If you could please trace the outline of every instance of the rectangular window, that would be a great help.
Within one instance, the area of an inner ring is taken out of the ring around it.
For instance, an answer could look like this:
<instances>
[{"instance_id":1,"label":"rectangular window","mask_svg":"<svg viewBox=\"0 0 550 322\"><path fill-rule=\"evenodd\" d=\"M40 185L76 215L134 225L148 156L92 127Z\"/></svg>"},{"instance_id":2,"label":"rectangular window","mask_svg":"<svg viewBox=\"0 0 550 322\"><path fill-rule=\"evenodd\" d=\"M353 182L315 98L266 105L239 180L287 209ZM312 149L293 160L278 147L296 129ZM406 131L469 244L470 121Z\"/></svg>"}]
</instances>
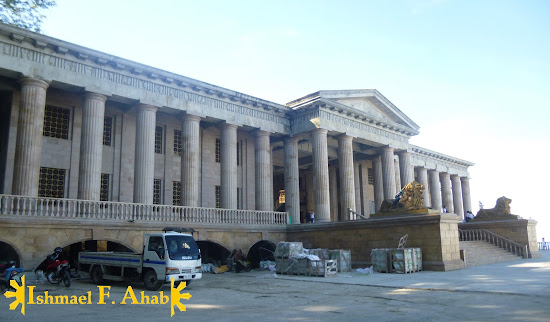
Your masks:
<instances>
[{"instance_id":1,"label":"rectangular window","mask_svg":"<svg viewBox=\"0 0 550 322\"><path fill-rule=\"evenodd\" d=\"M180 156L181 156L182 144L182 131L178 130L174 130L174 144L173 142L174 148L174 154Z\"/></svg>"},{"instance_id":2,"label":"rectangular window","mask_svg":"<svg viewBox=\"0 0 550 322\"><path fill-rule=\"evenodd\" d=\"M215 147L215 162L219 163L221 159L221 142L219 138L216 138Z\"/></svg>"},{"instance_id":3,"label":"rectangular window","mask_svg":"<svg viewBox=\"0 0 550 322\"><path fill-rule=\"evenodd\" d=\"M163 152L162 145L163 147L163 127L161 126L156 126L155 129L155 153L160 154L164 153Z\"/></svg>"},{"instance_id":4,"label":"rectangular window","mask_svg":"<svg viewBox=\"0 0 550 322\"><path fill-rule=\"evenodd\" d=\"M69 131L69 125L70 109L62 108L46 105L45 109L43 131L43 136L52 137L62 139L68 139Z\"/></svg>"},{"instance_id":5,"label":"rectangular window","mask_svg":"<svg viewBox=\"0 0 550 322\"><path fill-rule=\"evenodd\" d=\"M237 166L240 166L240 144L241 143L237 142Z\"/></svg>"},{"instance_id":6,"label":"rectangular window","mask_svg":"<svg viewBox=\"0 0 550 322\"><path fill-rule=\"evenodd\" d=\"M153 204L161 204L161 199L162 193L161 195L162 190L162 186L161 182L163 182L159 179L154 179L153 198Z\"/></svg>"},{"instance_id":7,"label":"rectangular window","mask_svg":"<svg viewBox=\"0 0 550 322\"><path fill-rule=\"evenodd\" d=\"M100 193L100 201L109 201L109 195L110 179L110 175L108 174L101 174Z\"/></svg>"},{"instance_id":8,"label":"rectangular window","mask_svg":"<svg viewBox=\"0 0 550 322\"><path fill-rule=\"evenodd\" d=\"M41 167L40 170L39 188L38 195L39 197L62 198L64 197L65 185L66 171L65 169L47 168Z\"/></svg>"},{"instance_id":9,"label":"rectangular window","mask_svg":"<svg viewBox=\"0 0 550 322\"><path fill-rule=\"evenodd\" d=\"M241 198L242 188L237 188L237 209L242 209L241 200Z\"/></svg>"},{"instance_id":10,"label":"rectangular window","mask_svg":"<svg viewBox=\"0 0 550 322\"><path fill-rule=\"evenodd\" d=\"M103 142L103 145L107 146L111 146L112 134L112 128L113 118L111 117L105 117L104 120Z\"/></svg>"},{"instance_id":11,"label":"rectangular window","mask_svg":"<svg viewBox=\"0 0 550 322\"><path fill-rule=\"evenodd\" d=\"M373 168L368 168L368 184L370 185L374 185L374 172Z\"/></svg>"},{"instance_id":12,"label":"rectangular window","mask_svg":"<svg viewBox=\"0 0 550 322\"><path fill-rule=\"evenodd\" d=\"M178 206L182 205L181 204L181 182L177 181L173 181L173 205Z\"/></svg>"},{"instance_id":13,"label":"rectangular window","mask_svg":"<svg viewBox=\"0 0 550 322\"><path fill-rule=\"evenodd\" d=\"M215 204L216 208L221 208L221 186L217 185L215 187Z\"/></svg>"}]
</instances>

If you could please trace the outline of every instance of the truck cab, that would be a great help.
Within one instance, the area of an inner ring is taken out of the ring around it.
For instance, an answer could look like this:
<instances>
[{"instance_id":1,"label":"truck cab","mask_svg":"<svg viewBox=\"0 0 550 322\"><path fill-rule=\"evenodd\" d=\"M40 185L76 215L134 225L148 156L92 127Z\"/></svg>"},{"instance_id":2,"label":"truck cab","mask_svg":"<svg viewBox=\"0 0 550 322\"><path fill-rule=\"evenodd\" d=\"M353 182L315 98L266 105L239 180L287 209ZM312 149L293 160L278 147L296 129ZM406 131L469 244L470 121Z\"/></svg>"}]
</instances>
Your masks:
<instances>
[{"instance_id":1,"label":"truck cab","mask_svg":"<svg viewBox=\"0 0 550 322\"><path fill-rule=\"evenodd\" d=\"M168 283L172 277L176 283L183 281L189 284L191 280L202 278L201 261L201 256L200 251L192 235L188 233L182 233L174 231L167 231L164 233L152 233L144 235L143 268L143 277L146 284L151 283L156 283L155 279L160 283ZM154 270L156 277L151 273L151 269Z\"/></svg>"}]
</instances>

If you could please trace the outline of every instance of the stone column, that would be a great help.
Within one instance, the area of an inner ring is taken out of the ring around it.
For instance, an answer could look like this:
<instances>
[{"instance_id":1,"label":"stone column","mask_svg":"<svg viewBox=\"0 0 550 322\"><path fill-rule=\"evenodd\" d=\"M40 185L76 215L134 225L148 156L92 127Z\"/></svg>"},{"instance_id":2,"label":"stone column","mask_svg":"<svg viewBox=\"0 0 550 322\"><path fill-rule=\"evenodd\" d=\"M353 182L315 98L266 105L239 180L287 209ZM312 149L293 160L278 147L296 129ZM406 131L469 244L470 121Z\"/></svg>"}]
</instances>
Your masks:
<instances>
[{"instance_id":1,"label":"stone column","mask_svg":"<svg viewBox=\"0 0 550 322\"><path fill-rule=\"evenodd\" d=\"M381 156L382 162L383 183L384 199L387 200L394 199L396 192L395 175L394 152L394 148L390 147L383 147Z\"/></svg>"},{"instance_id":2,"label":"stone column","mask_svg":"<svg viewBox=\"0 0 550 322\"><path fill-rule=\"evenodd\" d=\"M81 134L80 157L79 176L78 185L78 199L100 201L100 194L102 162L104 117L106 96L99 94L89 92L85 94L82 118L82 129Z\"/></svg>"},{"instance_id":3,"label":"stone column","mask_svg":"<svg viewBox=\"0 0 550 322\"><path fill-rule=\"evenodd\" d=\"M418 182L423 185L424 185L423 200L423 205L428 208L431 205L430 200L429 188L428 177L427 169L423 167L418 167L417 170L418 178Z\"/></svg>"},{"instance_id":4,"label":"stone column","mask_svg":"<svg viewBox=\"0 0 550 322\"><path fill-rule=\"evenodd\" d=\"M201 118L195 115L185 114L182 119L182 143L181 166L181 206L199 207L200 191L199 175L200 167L200 122Z\"/></svg>"},{"instance_id":5,"label":"stone column","mask_svg":"<svg viewBox=\"0 0 550 322\"><path fill-rule=\"evenodd\" d=\"M414 180L414 169L411 164L411 154L412 153L404 151L406 152L400 152L399 155L400 178L401 183L401 187L403 187Z\"/></svg>"},{"instance_id":6,"label":"stone column","mask_svg":"<svg viewBox=\"0 0 550 322\"><path fill-rule=\"evenodd\" d=\"M137 108L136 129L135 154L134 181L134 203L153 204L154 167L155 130L156 122L156 114L157 108L153 106L144 104L140 104Z\"/></svg>"},{"instance_id":7,"label":"stone column","mask_svg":"<svg viewBox=\"0 0 550 322\"><path fill-rule=\"evenodd\" d=\"M354 170L355 200L355 212L360 213L358 214L363 214L362 206L361 193L361 183L360 168L360 164L361 163L358 162L354 163ZM356 215L352 215L351 219L356 220L354 219L358 219Z\"/></svg>"},{"instance_id":8,"label":"stone column","mask_svg":"<svg viewBox=\"0 0 550 322\"><path fill-rule=\"evenodd\" d=\"M395 191L394 195L401 190L402 186L400 178L400 175L399 162L394 160L394 164L395 184L396 191Z\"/></svg>"},{"instance_id":9,"label":"stone column","mask_svg":"<svg viewBox=\"0 0 550 322\"><path fill-rule=\"evenodd\" d=\"M431 208L434 209L438 209L438 210L442 209L441 191L440 188L440 180L439 171L435 170L430 170L428 171L429 175L429 178L430 182L429 182L431 198Z\"/></svg>"},{"instance_id":10,"label":"stone column","mask_svg":"<svg viewBox=\"0 0 550 322\"><path fill-rule=\"evenodd\" d=\"M49 84L39 79L31 78L24 78L19 81L21 84L21 99L19 107L19 120L17 124L17 137L15 147L15 159L13 173L13 177L12 194L17 195L33 197L38 197L38 182L40 178L40 162L42 150L42 134L44 127L44 110L46 107L46 90Z\"/></svg>"},{"instance_id":11,"label":"stone column","mask_svg":"<svg viewBox=\"0 0 550 322\"><path fill-rule=\"evenodd\" d=\"M284 158L285 198L285 208L292 219L292 224L300 224L300 205L299 182L299 169L298 146L298 138L294 137L287 137L284 142Z\"/></svg>"},{"instance_id":12,"label":"stone column","mask_svg":"<svg viewBox=\"0 0 550 322\"><path fill-rule=\"evenodd\" d=\"M273 211L273 197L270 193L270 185L272 188L271 167L270 142L270 136L269 132L259 130L256 132L255 149L255 186L256 210L265 211Z\"/></svg>"},{"instance_id":13,"label":"stone column","mask_svg":"<svg viewBox=\"0 0 550 322\"><path fill-rule=\"evenodd\" d=\"M311 133L313 156L313 182L315 206L315 220L319 222L326 222L330 221L330 202L329 189L328 162L327 139L328 130L324 129L314 129Z\"/></svg>"},{"instance_id":14,"label":"stone column","mask_svg":"<svg viewBox=\"0 0 550 322\"><path fill-rule=\"evenodd\" d=\"M222 125L221 138L221 208L230 209L237 209L237 199L236 195L237 191L237 170L236 155L237 133L237 126L232 124L225 123Z\"/></svg>"},{"instance_id":15,"label":"stone column","mask_svg":"<svg viewBox=\"0 0 550 322\"><path fill-rule=\"evenodd\" d=\"M463 206L462 193L460 177L457 175L452 175L450 179L451 179L452 185L452 193L453 201L454 213L458 214L463 220L464 218Z\"/></svg>"},{"instance_id":16,"label":"stone column","mask_svg":"<svg viewBox=\"0 0 550 322\"><path fill-rule=\"evenodd\" d=\"M348 208L358 212L358 208L356 210L355 195L354 170L352 142L353 138L347 135L339 135L338 140L339 176L340 180L340 210L346 220L351 220L350 216L348 212Z\"/></svg>"},{"instance_id":17,"label":"stone column","mask_svg":"<svg viewBox=\"0 0 550 322\"><path fill-rule=\"evenodd\" d=\"M447 207L446 208L449 213L454 213L452 194L450 179L450 177L449 173L442 172L440 173L441 189L442 205Z\"/></svg>"},{"instance_id":18,"label":"stone column","mask_svg":"<svg viewBox=\"0 0 550 322\"><path fill-rule=\"evenodd\" d=\"M334 166L329 166L329 182L330 198L331 220L334 221L341 221L345 219L339 216L338 203L338 196L337 173L337 168Z\"/></svg>"},{"instance_id":19,"label":"stone column","mask_svg":"<svg viewBox=\"0 0 550 322\"><path fill-rule=\"evenodd\" d=\"M466 213L466 211L472 211L471 200L470 191L469 178L467 177L462 177L460 178L461 182L461 186L463 203L463 212Z\"/></svg>"},{"instance_id":20,"label":"stone column","mask_svg":"<svg viewBox=\"0 0 550 322\"><path fill-rule=\"evenodd\" d=\"M383 201L384 201L383 175L381 157L379 156L372 161L373 165L374 177L374 190L375 208L375 212L379 211Z\"/></svg>"}]
</instances>

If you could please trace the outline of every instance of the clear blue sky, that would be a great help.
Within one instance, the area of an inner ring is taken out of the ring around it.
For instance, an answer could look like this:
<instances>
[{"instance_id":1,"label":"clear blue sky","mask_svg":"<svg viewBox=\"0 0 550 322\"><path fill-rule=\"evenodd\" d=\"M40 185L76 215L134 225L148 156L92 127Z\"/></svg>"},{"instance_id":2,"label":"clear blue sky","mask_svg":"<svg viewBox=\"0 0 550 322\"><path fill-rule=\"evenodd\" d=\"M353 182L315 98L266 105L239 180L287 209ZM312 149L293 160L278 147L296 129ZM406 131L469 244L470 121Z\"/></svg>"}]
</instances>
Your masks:
<instances>
[{"instance_id":1,"label":"clear blue sky","mask_svg":"<svg viewBox=\"0 0 550 322\"><path fill-rule=\"evenodd\" d=\"M487 208L493 207L496 199L504 195L512 199L512 213L538 220L538 238L550 238L550 212L545 202L549 194L550 126L550 1L235 1L153 1L57 0L59 6L48 11L42 31L47 35L275 102L283 103L318 90L376 88L421 127L419 135L410 141L415 144L476 163L470 170L474 212L480 200Z\"/></svg>"}]
</instances>

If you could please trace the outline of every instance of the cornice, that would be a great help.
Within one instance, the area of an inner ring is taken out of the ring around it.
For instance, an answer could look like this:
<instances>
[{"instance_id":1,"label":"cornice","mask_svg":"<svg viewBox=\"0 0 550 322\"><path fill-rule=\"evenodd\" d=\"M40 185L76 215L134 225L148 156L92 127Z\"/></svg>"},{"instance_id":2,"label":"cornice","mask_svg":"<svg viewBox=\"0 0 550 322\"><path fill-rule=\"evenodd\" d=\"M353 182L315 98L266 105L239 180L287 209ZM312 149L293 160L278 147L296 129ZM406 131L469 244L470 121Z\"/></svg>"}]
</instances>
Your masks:
<instances>
[{"instance_id":1,"label":"cornice","mask_svg":"<svg viewBox=\"0 0 550 322\"><path fill-rule=\"evenodd\" d=\"M71 56L84 63L96 65L101 68L109 67L118 72L145 79L149 81L156 82L169 86L173 86L189 92L211 97L211 99L220 100L226 99L239 104L251 106L266 111L270 111L277 114L287 114L292 111L289 107L207 83L122 58L47 36L5 24L0 22L0 34L12 41L21 45L24 44L33 46L38 51L44 51L49 50L48 54L55 54L61 57Z\"/></svg>"},{"instance_id":2,"label":"cornice","mask_svg":"<svg viewBox=\"0 0 550 322\"><path fill-rule=\"evenodd\" d=\"M414 153L421 155L427 156L431 158L448 162L456 164L462 166L467 167L476 165L475 164L475 163L464 160L450 156L437 152L417 146L413 145L410 145L410 147Z\"/></svg>"}]
</instances>

